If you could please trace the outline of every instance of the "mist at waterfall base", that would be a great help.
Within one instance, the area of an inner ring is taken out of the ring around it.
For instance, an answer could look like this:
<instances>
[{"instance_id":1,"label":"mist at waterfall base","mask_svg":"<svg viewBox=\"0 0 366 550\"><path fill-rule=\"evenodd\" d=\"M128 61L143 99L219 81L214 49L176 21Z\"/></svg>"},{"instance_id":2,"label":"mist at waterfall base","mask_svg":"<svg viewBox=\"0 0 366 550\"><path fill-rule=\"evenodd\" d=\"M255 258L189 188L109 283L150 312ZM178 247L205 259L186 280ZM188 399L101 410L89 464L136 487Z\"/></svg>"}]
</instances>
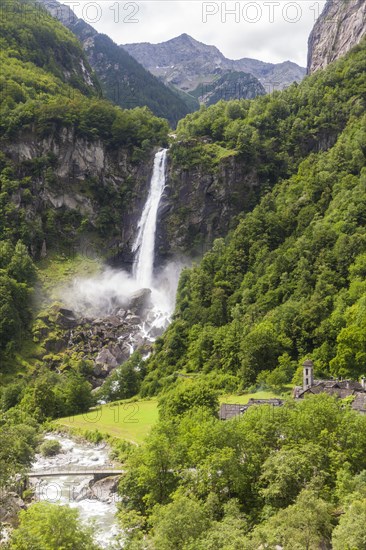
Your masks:
<instances>
[{"instance_id":1,"label":"mist at waterfall base","mask_svg":"<svg viewBox=\"0 0 366 550\"><path fill-rule=\"evenodd\" d=\"M140 284L133 275L121 270L105 268L101 273L93 277L75 279L69 288L63 290L63 302L78 315L89 318L104 318L115 313L120 309L128 309L132 295L142 288ZM188 263L183 260L177 260L169 263L152 278L150 302L141 320L147 333L153 328L164 330L168 325L175 306L175 300L179 277L182 269Z\"/></svg>"}]
</instances>

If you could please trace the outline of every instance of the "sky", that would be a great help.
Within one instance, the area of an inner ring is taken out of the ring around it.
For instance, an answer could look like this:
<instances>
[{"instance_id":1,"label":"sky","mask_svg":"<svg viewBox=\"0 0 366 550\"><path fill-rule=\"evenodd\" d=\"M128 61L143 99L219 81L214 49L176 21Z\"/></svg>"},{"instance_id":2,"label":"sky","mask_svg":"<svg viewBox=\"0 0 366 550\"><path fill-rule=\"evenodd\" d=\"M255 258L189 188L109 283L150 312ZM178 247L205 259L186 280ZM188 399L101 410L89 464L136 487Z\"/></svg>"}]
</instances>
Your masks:
<instances>
[{"instance_id":1,"label":"sky","mask_svg":"<svg viewBox=\"0 0 366 550\"><path fill-rule=\"evenodd\" d=\"M165 0L121 1L100 0L96 2L84 0L68 0L61 2L72 7L76 14L94 27L99 32L107 34L119 45L134 42L149 42L156 43L165 41L185 33L206 44L215 45L227 58L234 59L249 57L275 63L287 60L306 66L308 37L315 21L325 5L325 0L260 0L240 2L230 1Z\"/></svg>"}]
</instances>

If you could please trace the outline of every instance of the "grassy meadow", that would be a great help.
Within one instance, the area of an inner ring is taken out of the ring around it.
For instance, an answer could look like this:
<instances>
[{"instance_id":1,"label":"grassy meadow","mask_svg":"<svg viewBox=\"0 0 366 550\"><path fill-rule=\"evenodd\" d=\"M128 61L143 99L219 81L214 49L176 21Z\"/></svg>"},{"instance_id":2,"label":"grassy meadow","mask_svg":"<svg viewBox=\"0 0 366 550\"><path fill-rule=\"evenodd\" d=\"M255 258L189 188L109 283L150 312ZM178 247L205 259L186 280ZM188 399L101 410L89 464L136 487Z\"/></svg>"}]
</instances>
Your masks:
<instances>
[{"instance_id":1,"label":"grassy meadow","mask_svg":"<svg viewBox=\"0 0 366 550\"><path fill-rule=\"evenodd\" d=\"M158 403L157 399L147 399L143 400L123 400L102 405L94 409L87 413L66 418L62 418L55 421L56 425L70 428L74 428L81 431L92 431L97 430L102 434L125 440L133 443L140 444L148 434L158 419ZM219 397L220 403L235 403L246 404L250 398L263 399L278 397L278 395L270 391L261 391L254 393L250 393L243 395L235 395L233 394Z\"/></svg>"}]
</instances>

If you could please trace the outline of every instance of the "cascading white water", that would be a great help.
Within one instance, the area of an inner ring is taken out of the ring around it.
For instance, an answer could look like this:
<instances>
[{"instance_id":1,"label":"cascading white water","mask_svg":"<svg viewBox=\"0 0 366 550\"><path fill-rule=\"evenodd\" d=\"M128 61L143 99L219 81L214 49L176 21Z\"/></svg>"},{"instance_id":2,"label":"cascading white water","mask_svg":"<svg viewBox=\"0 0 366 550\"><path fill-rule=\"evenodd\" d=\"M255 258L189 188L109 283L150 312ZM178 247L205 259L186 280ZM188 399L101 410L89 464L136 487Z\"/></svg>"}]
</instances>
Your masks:
<instances>
[{"instance_id":1,"label":"cascading white water","mask_svg":"<svg viewBox=\"0 0 366 550\"><path fill-rule=\"evenodd\" d=\"M159 204L163 193L166 181L166 175L167 149L162 149L155 156L153 169L148 196L138 224L137 236L132 248L135 258L134 266L132 275L120 270L112 270L108 267L101 273L89 279L75 279L71 288L62 288L62 302L77 314L84 317L97 318L113 315L119 315L119 311L128 311L132 296L143 288L148 288L151 292L145 303L145 309L139 316L141 321L138 325L141 337L145 340L151 342L165 330L170 323L175 303L175 297L180 271L186 263L182 258L177 258L160 268L158 275L154 273L155 239ZM135 350L136 343L132 334L128 343L131 352Z\"/></svg>"},{"instance_id":2,"label":"cascading white water","mask_svg":"<svg viewBox=\"0 0 366 550\"><path fill-rule=\"evenodd\" d=\"M153 171L148 198L142 213L138 226L138 233L132 251L136 253L133 274L136 281L141 287L152 288L154 259L156 226L158 209L160 201L165 185L165 173L167 149L162 149L155 155Z\"/></svg>"}]
</instances>

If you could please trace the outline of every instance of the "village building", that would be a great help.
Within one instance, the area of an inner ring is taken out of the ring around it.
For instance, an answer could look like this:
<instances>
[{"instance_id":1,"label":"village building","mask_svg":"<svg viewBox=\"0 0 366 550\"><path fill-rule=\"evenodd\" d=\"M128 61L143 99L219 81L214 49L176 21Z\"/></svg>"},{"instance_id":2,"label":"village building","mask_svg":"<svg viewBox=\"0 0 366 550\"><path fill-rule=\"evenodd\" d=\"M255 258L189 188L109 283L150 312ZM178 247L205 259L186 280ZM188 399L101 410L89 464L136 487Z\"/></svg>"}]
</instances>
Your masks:
<instances>
[{"instance_id":1,"label":"village building","mask_svg":"<svg viewBox=\"0 0 366 550\"><path fill-rule=\"evenodd\" d=\"M366 378L362 377L361 381L337 379L319 380L314 380L314 366L312 360L306 360L303 364L303 385L294 388L293 397L296 399L302 399L307 395L315 395L323 393L343 399L349 397L353 397L352 408L362 414L366 414ZM245 404L229 404L225 403L220 405L219 418L222 420L227 420L244 414L252 405L270 405L273 407L283 406L284 400L276 398L268 399L256 399L252 398Z\"/></svg>"},{"instance_id":2,"label":"village building","mask_svg":"<svg viewBox=\"0 0 366 550\"><path fill-rule=\"evenodd\" d=\"M352 408L363 414L366 414L366 379L363 377L360 382L351 380L336 379L320 380L314 380L314 366L312 360L306 360L303 364L303 385L294 388L294 399L302 399L307 395L325 393L342 399L353 396Z\"/></svg>"},{"instance_id":3,"label":"village building","mask_svg":"<svg viewBox=\"0 0 366 550\"><path fill-rule=\"evenodd\" d=\"M284 402L282 399L272 398L274 399L256 399L252 398L245 404L221 404L219 415L220 420L227 420L237 416L239 416L246 412L248 408L254 405L270 405L274 407L282 406Z\"/></svg>"}]
</instances>

